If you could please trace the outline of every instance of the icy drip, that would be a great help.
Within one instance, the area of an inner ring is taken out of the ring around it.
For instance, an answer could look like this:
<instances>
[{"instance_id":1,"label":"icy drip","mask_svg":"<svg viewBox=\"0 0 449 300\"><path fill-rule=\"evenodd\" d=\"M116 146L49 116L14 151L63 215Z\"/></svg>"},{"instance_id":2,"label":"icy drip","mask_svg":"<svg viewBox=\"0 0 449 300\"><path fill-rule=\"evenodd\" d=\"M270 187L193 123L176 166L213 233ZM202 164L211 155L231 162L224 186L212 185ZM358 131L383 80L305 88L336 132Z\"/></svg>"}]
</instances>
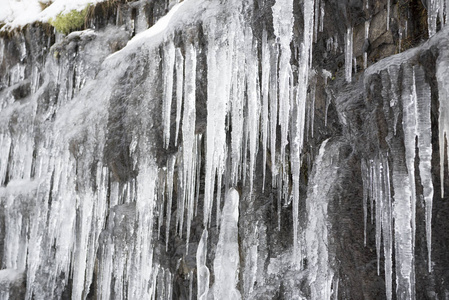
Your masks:
<instances>
[{"instance_id":1,"label":"icy drip","mask_svg":"<svg viewBox=\"0 0 449 300\"><path fill-rule=\"evenodd\" d=\"M366 21L365 22L365 36L364 34L365 39L365 43L369 43L368 42L369 37L370 23L372 21L368 20ZM364 50L363 56L364 62L364 69L366 69L368 65L367 53L365 49Z\"/></svg>"},{"instance_id":2,"label":"icy drip","mask_svg":"<svg viewBox=\"0 0 449 300\"><path fill-rule=\"evenodd\" d=\"M428 27L429 37L431 37L436 34L437 28L437 24L438 12L440 8L440 0L429 0L430 1L427 1L428 10L427 8L428 14Z\"/></svg>"},{"instance_id":3,"label":"icy drip","mask_svg":"<svg viewBox=\"0 0 449 300\"><path fill-rule=\"evenodd\" d=\"M431 93L430 86L426 83L423 69L419 67L414 67L415 88L417 99L416 105L417 119L416 121L417 125L418 149L419 159L419 169L425 205L426 236L428 255L428 264L429 272L431 272L431 232L432 210L434 190L431 171L432 150L431 135Z\"/></svg>"},{"instance_id":4,"label":"icy drip","mask_svg":"<svg viewBox=\"0 0 449 300\"><path fill-rule=\"evenodd\" d=\"M231 71L230 67L232 51L220 43L216 35L217 25L213 19L208 26L209 33L208 38L207 67L207 93L208 97L207 104L206 154L206 163L204 207L204 223L206 227L210 221L212 210L212 203L214 194L215 178L223 177L226 157L226 139L225 122L229 104L230 90ZM220 208L220 199L217 199L217 213ZM227 26L235 26L232 23ZM220 185L217 189L221 189Z\"/></svg>"},{"instance_id":5,"label":"icy drip","mask_svg":"<svg viewBox=\"0 0 449 300\"><path fill-rule=\"evenodd\" d=\"M266 171L268 139L269 113L269 109L270 71L270 51L267 39L267 33L265 27L262 34L262 75L261 84L262 88L261 93L262 98L261 121L261 130L262 142L263 160L262 162L263 166L263 191L265 187L265 181Z\"/></svg>"},{"instance_id":6,"label":"icy drip","mask_svg":"<svg viewBox=\"0 0 449 300\"><path fill-rule=\"evenodd\" d=\"M345 77L347 82L351 82L352 80L352 72L353 52L353 29L354 28L351 27L347 28L347 32L345 38Z\"/></svg>"},{"instance_id":7,"label":"icy drip","mask_svg":"<svg viewBox=\"0 0 449 300\"><path fill-rule=\"evenodd\" d=\"M152 286L153 270L153 248L152 244L153 238L153 222L156 199L155 198L155 193L158 169L151 160L150 157L141 163L137 180L138 184L138 192L136 202L137 225L136 238L136 243L129 267L134 266L138 268L132 270L130 276L136 276L137 280L130 280L128 283L128 294L126 298L131 299L150 298L156 288Z\"/></svg>"},{"instance_id":8,"label":"icy drip","mask_svg":"<svg viewBox=\"0 0 449 300\"><path fill-rule=\"evenodd\" d=\"M315 8L314 9L314 18L313 37L313 42L316 43L317 41L318 30L320 25L320 12L321 0L316 0L314 4Z\"/></svg>"},{"instance_id":9,"label":"icy drip","mask_svg":"<svg viewBox=\"0 0 449 300\"><path fill-rule=\"evenodd\" d=\"M385 277L386 293L387 299L392 299L392 257L393 241L392 226L393 222L392 215L392 206L390 186L390 175L388 159L384 154L380 155L368 161L362 160L361 164L361 168L363 184L363 203L364 225L364 242L366 247L367 202L369 198L372 202L371 207L371 217L375 216L376 232L377 271L379 276L380 270L381 244L383 238L383 251L385 262Z\"/></svg>"},{"instance_id":10,"label":"icy drip","mask_svg":"<svg viewBox=\"0 0 449 300\"><path fill-rule=\"evenodd\" d=\"M166 252L168 249L169 235L170 229L172 205L174 177L174 169L176 161L176 157L171 155L167 161L167 175L166 184L167 188L166 221L166 233L165 237L166 241Z\"/></svg>"},{"instance_id":11,"label":"icy drip","mask_svg":"<svg viewBox=\"0 0 449 300\"><path fill-rule=\"evenodd\" d=\"M449 47L445 46L441 46L445 48L443 48L438 58L436 66L437 66L437 70L436 75L438 84L439 102L439 127L440 171L441 193L441 197L444 197L444 190L445 168L444 162L446 156L449 156L449 152L444 151L447 146L447 142L449 134L449 88L449 82L447 79L449 75L449 57L448 53Z\"/></svg>"},{"instance_id":12,"label":"icy drip","mask_svg":"<svg viewBox=\"0 0 449 300\"><path fill-rule=\"evenodd\" d=\"M286 147L288 143L288 134L290 119L290 94L290 80L291 68L290 61L291 55L290 44L292 39L294 19L293 18L293 0L277 0L275 4L272 8L273 14L273 21L274 33L277 38L280 48L280 54L278 76L279 87L278 91L279 95L279 124L281 128L281 141L280 156L281 164L283 168L283 172L285 172L286 157L285 156ZM313 31L313 24L310 30ZM312 16L313 14L313 5L312 7Z\"/></svg>"},{"instance_id":13,"label":"icy drip","mask_svg":"<svg viewBox=\"0 0 449 300\"><path fill-rule=\"evenodd\" d=\"M315 70L312 70L309 77L310 85L309 87L310 91L308 94L307 101L306 100L307 106L307 111L306 115L307 117L306 128L305 135L306 133L306 138L311 137L313 138L314 132L314 128L315 106L316 87L317 81L317 75Z\"/></svg>"},{"instance_id":14,"label":"icy drip","mask_svg":"<svg viewBox=\"0 0 449 300\"><path fill-rule=\"evenodd\" d=\"M300 247L298 240L298 225L299 195L299 187L302 149L304 141L304 134L305 116L307 97L307 89L309 82L309 74L312 56L311 55L312 44L313 14L313 9L314 1L304 1L304 40L301 46L300 58L298 72L297 94L295 100L296 114L293 118L292 140L291 151L292 176L293 182L293 199L294 245L293 243L294 255L293 260L297 267L300 265L299 251Z\"/></svg>"},{"instance_id":15,"label":"icy drip","mask_svg":"<svg viewBox=\"0 0 449 300\"><path fill-rule=\"evenodd\" d=\"M331 175L324 176L320 170L326 170L333 173L336 171L331 164L331 158L324 158L326 145L329 140L325 140L321 146L314 165L314 169L307 194L306 207L308 215L307 220L307 227L305 232L306 246L306 252L307 256L309 273L308 277L311 291L311 299L315 300L330 299L332 294L331 284L334 278L334 273L330 266L328 231L328 223L327 216L329 196L328 197L329 189L323 189L322 180L327 180Z\"/></svg>"},{"instance_id":16,"label":"icy drip","mask_svg":"<svg viewBox=\"0 0 449 300\"><path fill-rule=\"evenodd\" d=\"M175 145L176 147L178 143L179 129L181 120L182 102L183 98L184 72L184 59L181 51L178 47L176 50L176 107L176 118L175 141Z\"/></svg>"},{"instance_id":17,"label":"icy drip","mask_svg":"<svg viewBox=\"0 0 449 300\"><path fill-rule=\"evenodd\" d=\"M320 11L320 19L319 32L323 32L324 28L324 24L325 8L325 2L323 1L321 2Z\"/></svg>"},{"instance_id":18,"label":"icy drip","mask_svg":"<svg viewBox=\"0 0 449 300\"><path fill-rule=\"evenodd\" d=\"M172 98L173 90L173 73L175 61L175 49L174 45L171 40L164 49L163 68L163 75L164 97L162 113L163 113L164 137L164 147L167 148L169 144L170 140L170 122Z\"/></svg>"},{"instance_id":19,"label":"icy drip","mask_svg":"<svg viewBox=\"0 0 449 300\"><path fill-rule=\"evenodd\" d=\"M396 271L396 293L400 299L414 299L415 292L414 279L414 250L412 242L413 241L412 218L411 191L409 178L406 166L394 161L393 175L394 199L393 213L394 223L394 236Z\"/></svg>"},{"instance_id":20,"label":"icy drip","mask_svg":"<svg viewBox=\"0 0 449 300\"><path fill-rule=\"evenodd\" d=\"M277 135L278 113L278 72L277 74L278 67L279 49L276 43L272 43L270 47L270 59L273 63L271 65L270 71L269 96L270 102L269 106L270 138L271 169L272 177L272 186L276 188L276 180L279 172L277 167L276 158L276 151L277 153L276 145Z\"/></svg>"},{"instance_id":21,"label":"icy drip","mask_svg":"<svg viewBox=\"0 0 449 300\"><path fill-rule=\"evenodd\" d=\"M193 213L193 201L195 193L196 165L196 152L197 146L195 142L196 100L195 92L196 90L196 52L194 45L190 44L186 47L185 70L186 76L184 89L185 93L184 98L184 104L182 122L182 194L180 195L182 205L178 208L179 220L179 233L182 237L182 232L184 216L184 208L187 201L188 218L187 231L189 237L190 229L190 217Z\"/></svg>"},{"instance_id":22,"label":"icy drip","mask_svg":"<svg viewBox=\"0 0 449 300\"><path fill-rule=\"evenodd\" d=\"M432 144L431 146L431 121L430 117L431 101L431 96L430 87L425 81L424 71L420 68L415 66L413 68L405 66L404 71L403 87L406 91L403 95L403 120L404 138L407 168L409 173L411 187L412 223L413 236L415 232L416 191L415 188L415 159L415 147L416 139L418 140L419 170L425 203L426 211L426 236L427 242L429 271L431 271L431 225L432 205L434 189L432 181L431 170ZM411 244L414 248L414 237ZM407 89L412 89L408 93Z\"/></svg>"},{"instance_id":23,"label":"icy drip","mask_svg":"<svg viewBox=\"0 0 449 300\"><path fill-rule=\"evenodd\" d=\"M240 27L236 25L234 33L235 35L230 41L235 53L232 62L233 73L232 76L232 83L231 120L232 124L231 137L232 183L235 184L241 179L243 170L242 169L243 127L244 129L244 112L245 74L245 66L241 62L245 61L245 44L244 35Z\"/></svg>"},{"instance_id":24,"label":"icy drip","mask_svg":"<svg viewBox=\"0 0 449 300\"><path fill-rule=\"evenodd\" d=\"M228 193L222 214L221 221L219 238L215 254L214 267L215 282L213 287L214 299L241 299L241 295L237 288L239 263L240 259L238 239L239 202L239 194L233 187Z\"/></svg>"},{"instance_id":25,"label":"icy drip","mask_svg":"<svg viewBox=\"0 0 449 300\"><path fill-rule=\"evenodd\" d=\"M410 196L411 210L410 212L412 232L412 249L414 249L415 242L416 220L416 195L415 172L415 145L417 133L417 100L414 72L411 66L404 66L403 69L404 75L402 84L403 90L402 94L403 112L403 125L404 135L405 157L408 173L410 185Z\"/></svg>"},{"instance_id":26,"label":"icy drip","mask_svg":"<svg viewBox=\"0 0 449 300\"><path fill-rule=\"evenodd\" d=\"M256 57L256 49L254 49L252 30L248 27L245 34L246 44L246 76L247 84L246 82L247 90L247 118L246 135L249 141L250 164L249 169L250 189L250 193L252 193L254 176L255 164L259 141L260 101L260 95L258 77L258 61Z\"/></svg>"},{"instance_id":27,"label":"icy drip","mask_svg":"<svg viewBox=\"0 0 449 300\"><path fill-rule=\"evenodd\" d=\"M209 270L206 265L207 257L207 242L208 234L207 229L204 229L201 239L198 245L196 256L197 272L197 296L199 300L204 300L208 299L209 285L209 278L210 274Z\"/></svg>"},{"instance_id":28,"label":"icy drip","mask_svg":"<svg viewBox=\"0 0 449 300\"><path fill-rule=\"evenodd\" d=\"M328 84L328 80L331 79L332 79L332 74L330 71L323 69L322 71L322 75L324 82L325 89L326 95L325 115L325 118L324 123L326 128L327 126L328 115L328 111L331 101L332 91L329 89Z\"/></svg>"}]
</instances>

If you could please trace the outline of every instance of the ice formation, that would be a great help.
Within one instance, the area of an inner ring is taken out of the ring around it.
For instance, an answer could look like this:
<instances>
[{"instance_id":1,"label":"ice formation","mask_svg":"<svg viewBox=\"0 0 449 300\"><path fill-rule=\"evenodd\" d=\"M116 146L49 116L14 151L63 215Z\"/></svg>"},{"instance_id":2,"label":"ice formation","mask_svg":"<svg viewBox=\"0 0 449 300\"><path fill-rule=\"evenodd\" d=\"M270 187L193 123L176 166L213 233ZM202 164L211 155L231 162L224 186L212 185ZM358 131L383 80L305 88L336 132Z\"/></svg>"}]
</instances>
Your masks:
<instances>
[{"instance_id":1,"label":"ice formation","mask_svg":"<svg viewBox=\"0 0 449 300\"><path fill-rule=\"evenodd\" d=\"M197 299L237 299L253 297L258 287L266 283L261 269L268 265L270 276L280 270L279 261L285 260L299 278L306 277L311 299L339 299L340 276L333 247L331 210L334 190L338 188L340 142L331 138L317 141L316 113L320 113L316 99L323 81L327 94L324 116L326 128L331 95L328 86L334 71L314 70L312 51L325 22L325 0L304 0L300 4L304 16L301 20L302 35L296 39L295 1L277 0L271 8L273 28L254 28L244 19L252 8L246 1L185 1L175 6L152 27L138 34L121 50L111 55L96 44L99 60L72 62L78 58L59 57L55 47L43 70L34 69L30 79L25 78L26 42L19 50L20 61L9 70L8 83L11 88L28 79L32 92L27 101L15 101L11 93L2 92L0 107L0 201L5 217L2 269L0 279L14 280L22 270L26 270L26 298L61 298L70 281L72 299L86 299L92 292L100 299L171 299L177 291L172 288L178 275L189 279L189 298L196 292ZM367 49L363 49L365 106L369 106L370 76L378 74L382 82L381 98L384 112L392 115L393 125L386 129L387 142L368 155L362 151L359 159L363 185L362 208L366 247L369 217L374 224L378 276L383 262L386 298L393 299L395 291L398 299L415 299L416 208L422 196L424 202L428 271L432 272L432 212L433 200L431 120L432 88L421 65L405 62L416 52L410 51L369 67ZM264 257L266 238L263 224L255 224L243 249L239 224L252 217L245 214L243 202L266 201L257 190L275 190L278 198L273 206L277 230L281 233L284 207L292 207L291 257ZM440 181L445 179L444 147L449 129L448 85L449 49L444 43L433 42L440 51L436 64L439 106ZM348 25L345 35L327 38L326 49L331 53L344 52L345 65L341 80L347 86L359 79L354 51L355 29ZM196 253L195 268L184 270L184 257L176 264L181 276L165 266L158 255L169 250L173 239L182 239L184 246L174 250L186 256ZM437 24L447 24L448 1L430 0L429 5L429 36L437 36ZM40 13L33 3L33 18L0 15L10 28L47 18L51 7L73 8L61 0ZM89 30L70 34L66 39L102 39L95 31ZM132 75L144 79L122 91L120 86ZM362 25L362 36L368 41L371 23L370 19ZM19 1L9 1L11 15L18 14ZM57 89L56 99L46 99L46 89ZM390 4L388 0L386 26L390 30ZM317 143L310 149L304 149L308 140ZM306 155L311 176L305 175ZM137 99L123 105L129 94ZM338 39L343 37L345 46L339 48ZM219 235L215 248L213 232ZM0 55L5 46L0 39ZM345 125L344 112L338 112ZM114 137L111 128L121 133ZM307 180L307 191L301 190Z\"/></svg>"}]
</instances>

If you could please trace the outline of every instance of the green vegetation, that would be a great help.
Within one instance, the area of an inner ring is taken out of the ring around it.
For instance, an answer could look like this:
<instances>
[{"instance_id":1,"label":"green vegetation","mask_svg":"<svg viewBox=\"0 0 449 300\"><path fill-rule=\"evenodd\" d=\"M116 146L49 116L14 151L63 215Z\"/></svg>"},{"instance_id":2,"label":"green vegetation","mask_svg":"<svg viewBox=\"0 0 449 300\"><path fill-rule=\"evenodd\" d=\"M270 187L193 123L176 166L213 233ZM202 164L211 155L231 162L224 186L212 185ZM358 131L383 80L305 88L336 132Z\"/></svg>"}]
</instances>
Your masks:
<instances>
[{"instance_id":1,"label":"green vegetation","mask_svg":"<svg viewBox=\"0 0 449 300\"><path fill-rule=\"evenodd\" d=\"M72 10L65 14L61 13L57 15L55 19L50 19L49 22L57 31L62 33L67 34L77 29L81 29L84 25L89 10L89 6L80 11Z\"/></svg>"}]
</instances>

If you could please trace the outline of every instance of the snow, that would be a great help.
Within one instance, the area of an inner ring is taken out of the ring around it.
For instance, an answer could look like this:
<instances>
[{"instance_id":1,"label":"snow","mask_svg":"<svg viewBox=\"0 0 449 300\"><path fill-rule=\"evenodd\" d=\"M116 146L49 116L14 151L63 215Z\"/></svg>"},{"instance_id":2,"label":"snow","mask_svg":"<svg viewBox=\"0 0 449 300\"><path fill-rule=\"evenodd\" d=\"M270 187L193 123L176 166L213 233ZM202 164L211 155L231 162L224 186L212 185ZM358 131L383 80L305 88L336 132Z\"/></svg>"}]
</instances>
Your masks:
<instances>
[{"instance_id":1,"label":"snow","mask_svg":"<svg viewBox=\"0 0 449 300\"><path fill-rule=\"evenodd\" d=\"M38 0L0 0L0 7L2 8L0 11L0 23L5 23L5 27L1 29L3 31L25 26L26 25L38 21L45 23L54 18L59 14L64 14L69 12L72 10L76 10L80 11L89 5L99 3L106 0L55 0L47 7L43 11Z\"/></svg>"}]
</instances>

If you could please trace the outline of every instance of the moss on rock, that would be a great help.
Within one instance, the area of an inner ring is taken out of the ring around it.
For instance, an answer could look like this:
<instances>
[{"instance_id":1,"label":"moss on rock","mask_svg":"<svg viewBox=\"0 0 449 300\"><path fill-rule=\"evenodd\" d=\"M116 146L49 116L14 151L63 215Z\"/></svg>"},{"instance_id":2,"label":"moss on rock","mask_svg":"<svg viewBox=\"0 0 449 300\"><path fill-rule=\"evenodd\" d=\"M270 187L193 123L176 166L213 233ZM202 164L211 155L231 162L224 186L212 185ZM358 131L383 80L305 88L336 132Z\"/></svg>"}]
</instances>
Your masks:
<instances>
[{"instance_id":1,"label":"moss on rock","mask_svg":"<svg viewBox=\"0 0 449 300\"><path fill-rule=\"evenodd\" d=\"M77 29L81 29L84 26L87 14L88 14L89 6L80 11L76 10L71 10L70 12L63 14L61 13L57 15L55 19L50 19L49 22L52 26L54 26L57 31L62 33L67 34Z\"/></svg>"}]
</instances>

